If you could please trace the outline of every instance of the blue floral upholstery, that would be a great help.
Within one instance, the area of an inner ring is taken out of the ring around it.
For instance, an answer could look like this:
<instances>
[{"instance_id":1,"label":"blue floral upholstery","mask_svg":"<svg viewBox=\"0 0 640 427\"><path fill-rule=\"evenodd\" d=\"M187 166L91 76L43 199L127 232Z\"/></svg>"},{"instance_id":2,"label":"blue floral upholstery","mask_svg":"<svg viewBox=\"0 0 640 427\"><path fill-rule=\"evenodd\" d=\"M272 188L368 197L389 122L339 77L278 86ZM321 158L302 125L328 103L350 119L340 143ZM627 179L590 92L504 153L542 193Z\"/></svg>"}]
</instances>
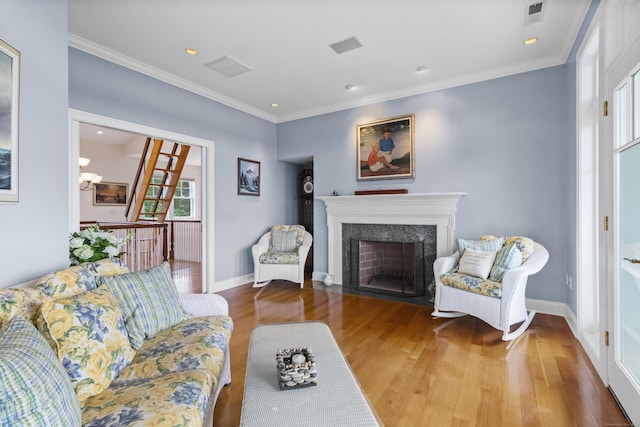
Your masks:
<instances>
[{"instance_id":1,"label":"blue floral upholstery","mask_svg":"<svg viewBox=\"0 0 640 427\"><path fill-rule=\"evenodd\" d=\"M473 249L487 251L498 251L488 279L458 273L458 265L450 271L440 276L440 281L444 285L495 298L502 298L502 285L501 281L505 273L510 269L518 267L530 256L533 251L534 244L532 239L520 236L512 236L510 237L489 235L481 237L479 241L457 239L460 255L467 249Z\"/></svg>"},{"instance_id":2,"label":"blue floral upholstery","mask_svg":"<svg viewBox=\"0 0 640 427\"><path fill-rule=\"evenodd\" d=\"M159 377L171 372L178 372L196 369L203 369L210 373L216 382L220 376L225 354L233 328L233 323L231 318L227 316L216 316L214 317L201 317L189 319L163 331L144 343L129 366L122 371L114 383L119 383L137 379Z\"/></svg>"},{"instance_id":3,"label":"blue floral upholstery","mask_svg":"<svg viewBox=\"0 0 640 427\"><path fill-rule=\"evenodd\" d=\"M262 253L259 258L259 262L265 264L298 264L299 258L297 252L269 252Z\"/></svg>"},{"instance_id":4,"label":"blue floral upholstery","mask_svg":"<svg viewBox=\"0 0 640 427\"><path fill-rule=\"evenodd\" d=\"M84 427L120 426L129 425L152 426L197 426L202 425L205 409L213 384L213 376L204 370L191 370L191 371L171 373L158 378L139 379L123 382L113 382L109 388L98 395L88 399L83 409L82 419Z\"/></svg>"},{"instance_id":5,"label":"blue floral upholstery","mask_svg":"<svg viewBox=\"0 0 640 427\"><path fill-rule=\"evenodd\" d=\"M502 284L488 279L484 280L481 278L452 271L439 277L442 284L456 288L496 298L501 298L502 294Z\"/></svg>"}]
</instances>

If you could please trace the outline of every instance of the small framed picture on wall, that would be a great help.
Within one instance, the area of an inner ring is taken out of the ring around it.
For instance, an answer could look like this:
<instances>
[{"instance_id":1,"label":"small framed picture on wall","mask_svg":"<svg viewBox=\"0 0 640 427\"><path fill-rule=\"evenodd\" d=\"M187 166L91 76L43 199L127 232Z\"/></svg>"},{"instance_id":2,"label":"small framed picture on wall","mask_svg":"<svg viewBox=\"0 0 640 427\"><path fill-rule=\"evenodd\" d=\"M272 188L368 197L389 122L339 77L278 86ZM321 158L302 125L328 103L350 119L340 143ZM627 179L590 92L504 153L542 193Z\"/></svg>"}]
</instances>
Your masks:
<instances>
[{"instance_id":1,"label":"small framed picture on wall","mask_svg":"<svg viewBox=\"0 0 640 427\"><path fill-rule=\"evenodd\" d=\"M128 184L124 183L101 182L101 183L94 184L94 198L93 205L112 206L127 206L128 188Z\"/></svg>"},{"instance_id":2,"label":"small framed picture on wall","mask_svg":"<svg viewBox=\"0 0 640 427\"><path fill-rule=\"evenodd\" d=\"M260 196L260 163L261 162L242 158L238 158L238 195Z\"/></svg>"}]
</instances>

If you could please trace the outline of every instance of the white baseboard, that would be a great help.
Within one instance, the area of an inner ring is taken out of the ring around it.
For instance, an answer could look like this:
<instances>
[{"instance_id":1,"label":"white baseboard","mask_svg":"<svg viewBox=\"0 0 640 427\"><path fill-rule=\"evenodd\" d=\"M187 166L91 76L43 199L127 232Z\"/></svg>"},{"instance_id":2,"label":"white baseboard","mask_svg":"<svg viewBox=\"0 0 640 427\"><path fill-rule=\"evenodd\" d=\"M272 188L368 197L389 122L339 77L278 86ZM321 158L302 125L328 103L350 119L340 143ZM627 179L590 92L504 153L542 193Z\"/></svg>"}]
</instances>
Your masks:
<instances>
[{"instance_id":1,"label":"white baseboard","mask_svg":"<svg viewBox=\"0 0 640 427\"><path fill-rule=\"evenodd\" d=\"M208 289L208 293L214 293L230 289L241 286L254 281L254 277L253 272L249 274L229 279L215 283L212 289Z\"/></svg>"},{"instance_id":2,"label":"white baseboard","mask_svg":"<svg viewBox=\"0 0 640 427\"><path fill-rule=\"evenodd\" d=\"M574 336L577 337L576 330L577 332L577 319L574 313L570 309L567 304L563 303L534 299L526 299L526 307L531 310L535 310L539 313L563 317L567 322Z\"/></svg>"}]
</instances>

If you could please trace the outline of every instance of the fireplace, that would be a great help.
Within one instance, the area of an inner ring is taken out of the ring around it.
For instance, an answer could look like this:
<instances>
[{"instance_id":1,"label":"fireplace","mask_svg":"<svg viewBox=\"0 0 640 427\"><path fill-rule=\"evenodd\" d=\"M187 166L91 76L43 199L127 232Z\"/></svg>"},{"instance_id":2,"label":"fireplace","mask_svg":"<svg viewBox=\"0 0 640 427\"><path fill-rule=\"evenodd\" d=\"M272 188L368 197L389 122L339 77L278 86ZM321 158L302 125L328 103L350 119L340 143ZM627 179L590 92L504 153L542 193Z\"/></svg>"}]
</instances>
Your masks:
<instances>
[{"instance_id":1,"label":"fireplace","mask_svg":"<svg viewBox=\"0 0 640 427\"><path fill-rule=\"evenodd\" d=\"M407 297L423 296L425 292L424 258L423 254L424 250L423 242L394 242L363 240L351 239L351 256L352 262L350 283L357 290Z\"/></svg>"},{"instance_id":2,"label":"fireplace","mask_svg":"<svg viewBox=\"0 0 640 427\"><path fill-rule=\"evenodd\" d=\"M350 286L353 290L402 297L415 297L424 296L428 285L433 279L433 263L436 257L436 225L378 224L343 224L342 230L343 262L343 285Z\"/></svg>"},{"instance_id":3,"label":"fireplace","mask_svg":"<svg viewBox=\"0 0 640 427\"><path fill-rule=\"evenodd\" d=\"M409 194L362 195L356 196L328 196L318 198L326 204L327 226L328 273L334 276L334 283L339 284L350 283L351 241L344 242L344 229L351 227L374 226L380 234L376 237L366 236L348 236L355 239L377 241L396 241L414 243L421 240L415 236L422 235L433 240L424 244L430 247L425 249L425 270L432 267L433 261L437 257L453 254L454 244L455 216L458 200L466 193L443 193L421 194ZM393 226L404 226L408 228L398 234ZM428 230L413 227L430 226Z\"/></svg>"}]
</instances>

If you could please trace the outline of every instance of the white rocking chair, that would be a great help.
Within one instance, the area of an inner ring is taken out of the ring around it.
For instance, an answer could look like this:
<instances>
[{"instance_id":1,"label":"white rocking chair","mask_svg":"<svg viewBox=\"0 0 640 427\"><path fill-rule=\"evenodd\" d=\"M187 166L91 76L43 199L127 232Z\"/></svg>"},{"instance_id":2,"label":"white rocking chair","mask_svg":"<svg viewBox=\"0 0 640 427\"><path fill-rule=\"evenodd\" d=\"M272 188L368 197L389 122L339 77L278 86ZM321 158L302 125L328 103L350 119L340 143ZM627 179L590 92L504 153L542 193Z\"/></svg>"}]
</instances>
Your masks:
<instances>
[{"instance_id":1,"label":"white rocking chair","mask_svg":"<svg viewBox=\"0 0 640 427\"><path fill-rule=\"evenodd\" d=\"M441 275L451 271L458 264L460 256L458 252L450 256L438 258L434 263L435 289L435 299L433 317L453 318L467 315L471 315L484 321L493 327L503 332L502 341L508 341L513 340L521 335L527 328L531 322L536 312L534 310L527 312L525 301L525 292L528 276L536 273L543 268L549 257L548 251L540 244L534 241L534 251L521 266L508 270L502 278L502 292L499 298L485 295L445 285L440 280ZM516 330L510 331L511 325L523 322Z\"/></svg>"}]
</instances>

